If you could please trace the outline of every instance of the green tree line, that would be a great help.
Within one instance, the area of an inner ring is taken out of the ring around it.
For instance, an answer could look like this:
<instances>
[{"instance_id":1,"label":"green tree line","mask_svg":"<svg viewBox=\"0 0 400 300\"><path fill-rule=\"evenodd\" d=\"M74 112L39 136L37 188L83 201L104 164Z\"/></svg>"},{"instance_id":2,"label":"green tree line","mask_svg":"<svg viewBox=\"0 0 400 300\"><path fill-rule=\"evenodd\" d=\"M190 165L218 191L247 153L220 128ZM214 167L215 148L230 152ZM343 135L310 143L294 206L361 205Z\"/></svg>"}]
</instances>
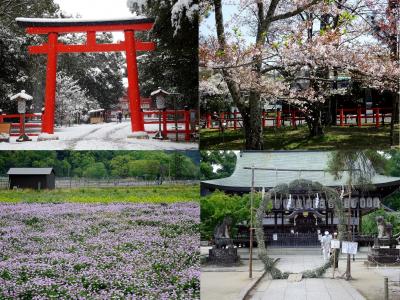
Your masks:
<instances>
[{"instance_id":1,"label":"green tree line","mask_svg":"<svg viewBox=\"0 0 400 300\"><path fill-rule=\"evenodd\" d=\"M53 167L57 177L77 177L100 178L116 178L137 177L147 180L151 180L167 178L178 179L198 179L199 175L199 168L195 156L189 152L173 151L2 151L0 154L0 175L5 176L10 167Z\"/></svg>"}]
</instances>

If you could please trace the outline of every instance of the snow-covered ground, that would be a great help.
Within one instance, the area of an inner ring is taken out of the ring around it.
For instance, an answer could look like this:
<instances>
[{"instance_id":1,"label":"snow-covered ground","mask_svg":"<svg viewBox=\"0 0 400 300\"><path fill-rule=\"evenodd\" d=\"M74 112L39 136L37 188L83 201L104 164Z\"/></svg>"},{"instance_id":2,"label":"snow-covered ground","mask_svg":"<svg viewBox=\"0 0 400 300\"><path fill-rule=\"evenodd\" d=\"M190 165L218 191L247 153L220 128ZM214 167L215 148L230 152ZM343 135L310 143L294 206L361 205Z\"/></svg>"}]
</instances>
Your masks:
<instances>
[{"instance_id":1,"label":"snow-covered ground","mask_svg":"<svg viewBox=\"0 0 400 300\"><path fill-rule=\"evenodd\" d=\"M193 150L198 149L198 143L174 142L174 135L170 135L171 140L162 141L153 139L155 134L149 134L149 139L139 139L127 138L131 132L130 125L130 120L127 120L122 123L115 123L91 124L77 125L70 127L55 128L55 133L60 140L44 141L37 142L37 137L31 137L33 141L20 143L16 141L17 137L11 137L10 143L0 143L0 150L92 150ZM145 130L154 131L158 129L158 124L145 124Z\"/></svg>"}]
</instances>

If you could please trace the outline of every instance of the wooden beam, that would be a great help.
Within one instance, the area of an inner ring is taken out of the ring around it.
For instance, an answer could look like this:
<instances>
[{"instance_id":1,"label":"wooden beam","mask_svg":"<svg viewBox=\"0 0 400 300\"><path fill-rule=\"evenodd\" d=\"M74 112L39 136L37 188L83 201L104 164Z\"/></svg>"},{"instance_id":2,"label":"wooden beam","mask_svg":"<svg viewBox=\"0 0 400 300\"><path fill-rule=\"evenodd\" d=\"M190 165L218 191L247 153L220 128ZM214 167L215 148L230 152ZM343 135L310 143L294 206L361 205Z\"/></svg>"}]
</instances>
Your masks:
<instances>
[{"instance_id":1,"label":"wooden beam","mask_svg":"<svg viewBox=\"0 0 400 300\"><path fill-rule=\"evenodd\" d=\"M116 44L92 44L92 41L87 44L79 45L70 45L62 44L58 43L56 48L58 53L71 53L94 52L121 52L127 50L124 42ZM155 50L155 42L145 42L137 41L136 46L137 44L136 51L151 51ZM48 44L42 44L44 45L33 46L29 46L28 50L30 54L48 54Z\"/></svg>"},{"instance_id":2,"label":"wooden beam","mask_svg":"<svg viewBox=\"0 0 400 300\"><path fill-rule=\"evenodd\" d=\"M26 27L26 33L31 34L47 34L51 32L60 33L83 32L93 31L102 32L124 31L128 30L139 31L147 31L152 29L154 23L141 23L137 24L133 24L111 25L89 25L81 26L77 25L63 26L57 27L59 26L41 27Z\"/></svg>"}]
</instances>

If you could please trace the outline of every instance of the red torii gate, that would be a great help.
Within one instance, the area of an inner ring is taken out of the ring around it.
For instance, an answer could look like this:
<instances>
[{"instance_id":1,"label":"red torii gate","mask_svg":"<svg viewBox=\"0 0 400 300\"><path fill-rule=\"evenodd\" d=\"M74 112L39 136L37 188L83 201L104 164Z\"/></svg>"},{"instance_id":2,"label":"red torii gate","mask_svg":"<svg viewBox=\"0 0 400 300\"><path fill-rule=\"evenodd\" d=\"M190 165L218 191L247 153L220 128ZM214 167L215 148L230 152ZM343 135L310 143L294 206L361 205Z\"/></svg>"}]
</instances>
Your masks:
<instances>
[{"instance_id":1,"label":"red torii gate","mask_svg":"<svg viewBox=\"0 0 400 300\"><path fill-rule=\"evenodd\" d=\"M31 34L46 34L48 37L48 43L36 46L29 46L28 50L30 54L47 54L46 82L45 99L45 112L42 118L42 133L54 134L55 95L56 91L56 81L57 59L58 53L106 52L116 52L125 51L126 56L128 79L128 92L129 104L131 115L131 128L133 133L139 136L144 133L144 124L143 117L141 113L137 63L136 54L137 51L151 51L155 49L155 44L152 42L143 42L135 39L135 31L149 31L153 26L154 22L154 18L134 17L124 19L112 20L57 19L25 18L16 18L18 24L26 29L26 33ZM96 32L112 32L115 31L123 31L125 40L118 43L109 43L99 44L96 40ZM86 44L77 44L69 45L57 42L59 34L72 33L76 33L81 32L86 33Z\"/></svg>"}]
</instances>

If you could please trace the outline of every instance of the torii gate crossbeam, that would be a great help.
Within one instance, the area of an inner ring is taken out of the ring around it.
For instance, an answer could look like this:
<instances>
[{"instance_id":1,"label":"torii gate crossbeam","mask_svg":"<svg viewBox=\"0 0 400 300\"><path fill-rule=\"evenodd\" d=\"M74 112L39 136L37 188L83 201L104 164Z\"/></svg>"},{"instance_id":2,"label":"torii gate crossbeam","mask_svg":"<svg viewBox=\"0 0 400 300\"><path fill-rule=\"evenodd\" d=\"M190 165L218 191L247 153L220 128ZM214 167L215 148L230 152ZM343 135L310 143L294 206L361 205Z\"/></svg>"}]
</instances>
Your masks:
<instances>
[{"instance_id":1,"label":"torii gate crossbeam","mask_svg":"<svg viewBox=\"0 0 400 300\"><path fill-rule=\"evenodd\" d=\"M29 46L28 50L30 54L47 54L46 79L45 102L44 101L45 111L42 118L42 133L50 134L54 134L55 101L56 87L57 55L61 53L106 52L125 52L126 56L128 79L128 92L129 104L131 115L131 128L133 133L140 133L144 132L144 123L140 105L140 93L139 89L137 61L136 57L138 51L151 51L155 49L155 44L152 42L145 42L136 40L135 35L135 31L150 31L154 23L154 18L137 17L125 18L127 19L109 20L60 19L16 18L17 23L25 29L28 34L48 35L48 42L44 44L35 46ZM96 42L96 32L114 32L116 31L123 31L125 40L118 43L107 43L101 44ZM79 33L86 33L86 44L79 44L69 45L58 42L58 35L68 33Z\"/></svg>"}]
</instances>

